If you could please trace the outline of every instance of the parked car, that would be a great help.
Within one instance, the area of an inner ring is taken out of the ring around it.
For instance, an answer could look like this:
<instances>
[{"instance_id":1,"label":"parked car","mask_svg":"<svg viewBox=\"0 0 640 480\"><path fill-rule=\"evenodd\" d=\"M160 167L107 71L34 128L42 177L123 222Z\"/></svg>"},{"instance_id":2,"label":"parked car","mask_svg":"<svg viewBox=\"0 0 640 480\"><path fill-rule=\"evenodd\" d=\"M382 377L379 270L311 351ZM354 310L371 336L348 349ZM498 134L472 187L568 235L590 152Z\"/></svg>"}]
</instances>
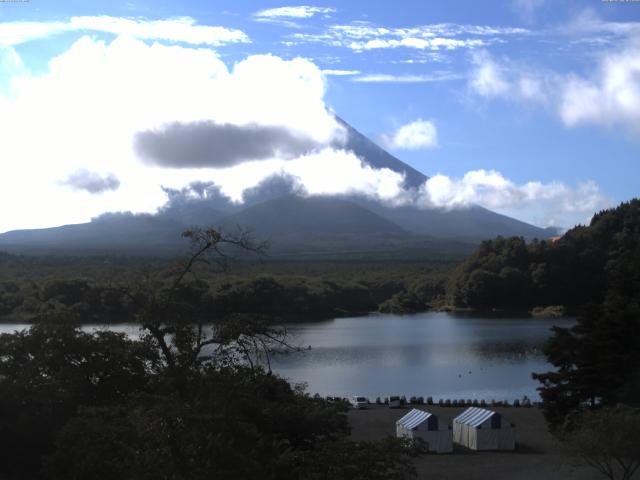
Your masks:
<instances>
[{"instance_id":1,"label":"parked car","mask_svg":"<svg viewBox=\"0 0 640 480\"><path fill-rule=\"evenodd\" d=\"M389 408L401 408L402 404L400 396L391 396L390 395L388 404Z\"/></svg>"},{"instance_id":2,"label":"parked car","mask_svg":"<svg viewBox=\"0 0 640 480\"><path fill-rule=\"evenodd\" d=\"M353 396L350 401L351 404L353 408L358 409L363 409L368 407L369 403L369 402L368 398L361 396Z\"/></svg>"}]
</instances>

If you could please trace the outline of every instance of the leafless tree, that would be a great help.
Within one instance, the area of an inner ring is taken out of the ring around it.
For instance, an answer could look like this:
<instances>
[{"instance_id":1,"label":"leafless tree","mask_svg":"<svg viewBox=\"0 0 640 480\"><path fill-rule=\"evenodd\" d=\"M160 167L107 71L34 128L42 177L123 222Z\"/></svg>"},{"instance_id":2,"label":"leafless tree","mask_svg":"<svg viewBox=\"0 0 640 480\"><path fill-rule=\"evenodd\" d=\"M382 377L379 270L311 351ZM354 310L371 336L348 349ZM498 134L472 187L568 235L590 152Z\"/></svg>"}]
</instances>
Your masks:
<instances>
[{"instance_id":1,"label":"leafless tree","mask_svg":"<svg viewBox=\"0 0 640 480\"><path fill-rule=\"evenodd\" d=\"M204 364L232 365L240 363L253 369L265 364L268 372L272 372L270 357L274 349L295 349L287 341L286 328L274 326L266 318L255 315L219 315L208 311L206 316L195 313L194 306L180 296L188 286L189 280L198 282L197 267L202 265L221 274L227 271L230 260L239 254L263 255L267 244L254 241L248 232L240 229L234 234L225 235L214 229L191 228L183 233L183 237L191 239L191 251L184 261L177 263L167 283L147 275L135 288L125 287L121 291L137 305L137 315L145 339L158 347L170 373L177 379L185 378L193 368L197 369Z\"/></svg>"}]
</instances>

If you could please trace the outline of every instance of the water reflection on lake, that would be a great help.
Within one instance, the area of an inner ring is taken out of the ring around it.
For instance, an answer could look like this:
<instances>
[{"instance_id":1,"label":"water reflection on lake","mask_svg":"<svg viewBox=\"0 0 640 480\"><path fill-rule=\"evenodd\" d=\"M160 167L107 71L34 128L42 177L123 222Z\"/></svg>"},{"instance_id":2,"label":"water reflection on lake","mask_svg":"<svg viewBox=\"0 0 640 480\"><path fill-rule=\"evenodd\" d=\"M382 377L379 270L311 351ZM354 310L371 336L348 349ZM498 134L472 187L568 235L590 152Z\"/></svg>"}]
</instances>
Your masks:
<instances>
[{"instance_id":1,"label":"water reflection on lake","mask_svg":"<svg viewBox=\"0 0 640 480\"><path fill-rule=\"evenodd\" d=\"M550 367L541 351L541 347L549 336L551 325L569 326L575 322L569 319L482 318L430 312L416 315L373 315L366 317L337 319L328 321L293 325L288 328L295 343L304 347L311 345L312 349L286 355L278 355L272 363L277 372L295 382L307 381L310 393L347 396L358 394L374 397L395 394L431 396L439 398L517 399L525 395L533 399L538 398L536 382L532 380L531 373L547 371Z\"/></svg>"},{"instance_id":2,"label":"water reflection on lake","mask_svg":"<svg viewBox=\"0 0 640 480\"><path fill-rule=\"evenodd\" d=\"M537 383L531 379L531 372L544 372L551 368L541 351L553 325L570 326L575 322L570 319L496 318L465 316L434 312L420 314L399 316L375 314L364 317L332 319L327 321L291 324L287 326L292 343L303 347L312 346L310 350L275 356L272 360L273 370L294 382L308 382L308 392L324 395L350 396L356 394L374 397L395 394L450 398L511 400L525 396L537 400ZM140 333L136 324L117 324L106 327L102 325L87 325L82 327L88 331L103 328L125 333L134 338ZM0 334L29 327L23 324L0 324Z\"/></svg>"}]
</instances>

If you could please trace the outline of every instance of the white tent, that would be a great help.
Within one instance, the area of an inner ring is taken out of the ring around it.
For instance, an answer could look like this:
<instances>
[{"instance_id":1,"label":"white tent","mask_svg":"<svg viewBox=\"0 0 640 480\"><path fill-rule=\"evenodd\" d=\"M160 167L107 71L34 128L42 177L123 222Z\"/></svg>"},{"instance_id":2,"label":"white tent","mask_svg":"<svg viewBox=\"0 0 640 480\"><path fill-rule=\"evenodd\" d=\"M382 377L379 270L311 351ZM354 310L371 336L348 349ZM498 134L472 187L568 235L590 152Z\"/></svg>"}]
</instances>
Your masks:
<instances>
[{"instance_id":1,"label":"white tent","mask_svg":"<svg viewBox=\"0 0 640 480\"><path fill-rule=\"evenodd\" d=\"M453 419L453 438L454 442L474 450L515 450L515 429L510 423L503 419L501 414L481 408L472 407L467 409L459 415Z\"/></svg>"},{"instance_id":2,"label":"white tent","mask_svg":"<svg viewBox=\"0 0 640 480\"><path fill-rule=\"evenodd\" d=\"M439 422L438 417L431 413L415 409L412 410L396 422L396 433L397 437L403 437L413 439L420 438L427 443L429 451L434 451L438 453L449 453L453 451L452 440L452 432L446 423Z\"/></svg>"}]
</instances>

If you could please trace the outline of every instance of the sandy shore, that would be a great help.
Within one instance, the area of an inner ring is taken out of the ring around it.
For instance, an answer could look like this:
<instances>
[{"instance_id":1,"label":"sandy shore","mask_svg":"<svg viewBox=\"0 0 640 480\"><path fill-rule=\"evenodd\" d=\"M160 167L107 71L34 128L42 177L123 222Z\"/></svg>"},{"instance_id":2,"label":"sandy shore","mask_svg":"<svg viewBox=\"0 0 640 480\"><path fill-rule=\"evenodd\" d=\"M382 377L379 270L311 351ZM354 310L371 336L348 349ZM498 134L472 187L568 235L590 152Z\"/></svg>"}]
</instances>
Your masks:
<instances>
[{"instance_id":1,"label":"sandy shore","mask_svg":"<svg viewBox=\"0 0 640 480\"><path fill-rule=\"evenodd\" d=\"M515 452L475 452L456 445L452 454L428 454L416 459L416 465L419 479L507 480L595 480L601 478L596 472L586 468L577 469L569 467L558 452L558 444L548 432L546 423L539 408L494 408L516 427L517 448ZM427 406L406 407L402 409L390 409L385 406L372 405L368 410L351 410L348 414L354 440L376 440L395 434L395 421L404 415L412 407L432 412L448 422L465 409Z\"/></svg>"}]
</instances>

